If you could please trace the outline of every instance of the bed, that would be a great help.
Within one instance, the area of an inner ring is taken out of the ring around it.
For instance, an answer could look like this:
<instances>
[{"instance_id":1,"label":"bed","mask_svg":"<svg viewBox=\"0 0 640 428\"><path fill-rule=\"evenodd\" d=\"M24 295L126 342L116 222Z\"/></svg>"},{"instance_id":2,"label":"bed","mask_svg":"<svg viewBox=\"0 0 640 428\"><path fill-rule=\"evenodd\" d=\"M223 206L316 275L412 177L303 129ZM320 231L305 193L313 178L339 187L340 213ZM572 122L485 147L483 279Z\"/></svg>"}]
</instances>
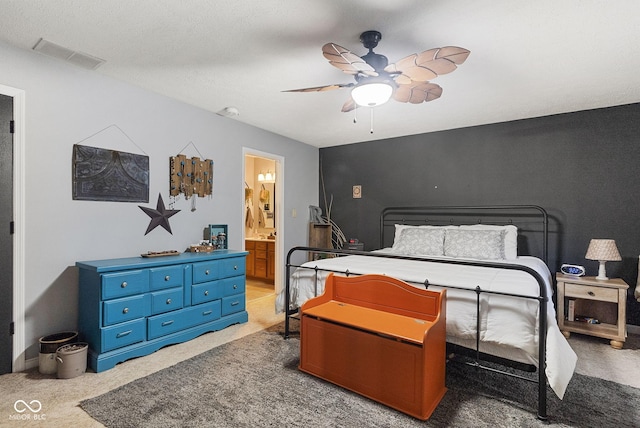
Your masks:
<instances>
[{"instance_id":1,"label":"bed","mask_svg":"<svg viewBox=\"0 0 640 428\"><path fill-rule=\"evenodd\" d=\"M298 309L307 300L323 293L325 278L332 272L341 275L381 274L395 277L420 288L447 289L447 343L459 349L472 351L474 364L481 368L488 368L482 361L489 359L510 363L521 369L538 370L538 418L546 419L546 382L561 399L574 372L577 357L558 328L553 300L552 276L548 267L548 215L542 207L532 206L437 207L394 207L384 209L380 216L380 250L367 252L303 247L292 248L287 255L286 287L276 298L276 310L285 312L285 338L290 334L290 317L297 317ZM318 259L296 265L290 261L299 251Z\"/></svg>"}]
</instances>

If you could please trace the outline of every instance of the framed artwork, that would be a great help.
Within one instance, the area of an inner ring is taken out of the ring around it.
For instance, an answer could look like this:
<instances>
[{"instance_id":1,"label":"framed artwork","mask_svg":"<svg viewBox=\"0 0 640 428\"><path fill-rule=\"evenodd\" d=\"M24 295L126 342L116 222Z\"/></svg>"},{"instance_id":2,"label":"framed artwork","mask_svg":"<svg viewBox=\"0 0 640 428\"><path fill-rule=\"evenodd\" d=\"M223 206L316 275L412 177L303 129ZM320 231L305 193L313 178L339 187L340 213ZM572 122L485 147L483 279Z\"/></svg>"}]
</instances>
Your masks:
<instances>
[{"instance_id":1,"label":"framed artwork","mask_svg":"<svg viewBox=\"0 0 640 428\"><path fill-rule=\"evenodd\" d=\"M112 201L129 202L149 202L149 156L135 154L75 144L73 147L72 196L74 200Z\"/></svg>"}]
</instances>

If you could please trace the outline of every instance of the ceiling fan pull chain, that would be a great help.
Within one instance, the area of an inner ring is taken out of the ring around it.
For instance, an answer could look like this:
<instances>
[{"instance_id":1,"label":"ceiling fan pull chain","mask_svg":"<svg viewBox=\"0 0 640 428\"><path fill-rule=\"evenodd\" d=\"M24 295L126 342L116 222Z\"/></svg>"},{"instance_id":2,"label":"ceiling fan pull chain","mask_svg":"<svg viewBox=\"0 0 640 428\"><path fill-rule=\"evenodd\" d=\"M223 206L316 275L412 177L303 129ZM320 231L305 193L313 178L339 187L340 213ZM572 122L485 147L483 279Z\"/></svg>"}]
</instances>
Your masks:
<instances>
[{"instance_id":1,"label":"ceiling fan pull chain","mask_svg":"<svg viewBox=\"0 0 640 428\"><path fill-rule=\"evenodd\" d=\"M371 123L370 132L372 135L374 132L374 108L370 108L371 116L370 121L371 119Z\"/></svg>"},{"instance_id":2,"label":"ceiling fan pull chain","mask_svg":"<svg viewBox=\"0 0 640 428\"><path fill-rule=\"evenodd\" d=\"M356 124L357 122L357 114L358 108L356 108L358 107L354 108L354 116L353 123Z\"/></svg>"}]
</instances>

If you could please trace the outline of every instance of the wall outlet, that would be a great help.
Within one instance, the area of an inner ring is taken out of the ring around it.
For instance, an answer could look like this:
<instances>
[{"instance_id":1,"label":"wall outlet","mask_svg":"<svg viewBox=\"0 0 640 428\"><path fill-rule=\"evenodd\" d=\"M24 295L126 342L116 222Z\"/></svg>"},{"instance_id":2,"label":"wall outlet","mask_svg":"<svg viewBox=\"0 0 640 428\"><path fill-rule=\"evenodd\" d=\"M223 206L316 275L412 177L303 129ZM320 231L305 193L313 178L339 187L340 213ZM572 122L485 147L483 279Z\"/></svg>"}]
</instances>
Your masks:
<instances>
[{"instance_id":1,"label":"wall outlet","mask_svg":"<svg viewBox=\"0 0 640 428\"><path fill-rule=\"evenodd\" d=\"M352 189L352 192L353 198L361 198L362 196L362 186L360 185L354 185Z\"/></svg>"}]
</instances>

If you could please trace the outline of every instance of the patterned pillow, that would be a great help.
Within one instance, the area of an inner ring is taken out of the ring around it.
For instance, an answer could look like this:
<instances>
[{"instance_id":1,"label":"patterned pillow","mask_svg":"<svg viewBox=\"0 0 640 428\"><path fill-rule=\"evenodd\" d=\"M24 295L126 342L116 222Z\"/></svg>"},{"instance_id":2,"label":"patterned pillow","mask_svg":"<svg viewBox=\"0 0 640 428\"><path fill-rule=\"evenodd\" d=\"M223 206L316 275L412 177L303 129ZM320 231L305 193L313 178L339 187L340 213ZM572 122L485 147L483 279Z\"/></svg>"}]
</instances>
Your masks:
<instances>
[{"instance_id":1,"label":"patterned pillow","mask_svg":"<svg viewBox=\"0 0 640 428\"><path fill-rule=\"evenodd\" d=\"M447 229L444 245L444 255L452 257L481 259L488 260L498 260L505 259L504 245L505 235L505 230L481 230L459 229Z\"/></svg>"},{"instance_id":2,"label":"patterned pillow","mask_svg":"<svg viewBox=\"0 0 640 428\"><path fill-rule=\"evenodd\" d=\"M518 230L515 225L501 225L503 226L496 225L476 224L474 225L465 225L459 226L459 229L472 230L484 230L505 231L504 240L504 259L517 259L517 240Z\"/></svg>"},{"instance_id":3,"label":"patterned pillow","mask_svg":"<svg viewBox=\"0 0 640 428\"><path fill-rule=\"evenodd\" d=\"M393 251L397 253L409 255L430 255L439 256L443 255L444 245L445 230L441 228L429 227L404 227L399 231L399 235L394 242Z\"/></svg>"}]
</instances>

